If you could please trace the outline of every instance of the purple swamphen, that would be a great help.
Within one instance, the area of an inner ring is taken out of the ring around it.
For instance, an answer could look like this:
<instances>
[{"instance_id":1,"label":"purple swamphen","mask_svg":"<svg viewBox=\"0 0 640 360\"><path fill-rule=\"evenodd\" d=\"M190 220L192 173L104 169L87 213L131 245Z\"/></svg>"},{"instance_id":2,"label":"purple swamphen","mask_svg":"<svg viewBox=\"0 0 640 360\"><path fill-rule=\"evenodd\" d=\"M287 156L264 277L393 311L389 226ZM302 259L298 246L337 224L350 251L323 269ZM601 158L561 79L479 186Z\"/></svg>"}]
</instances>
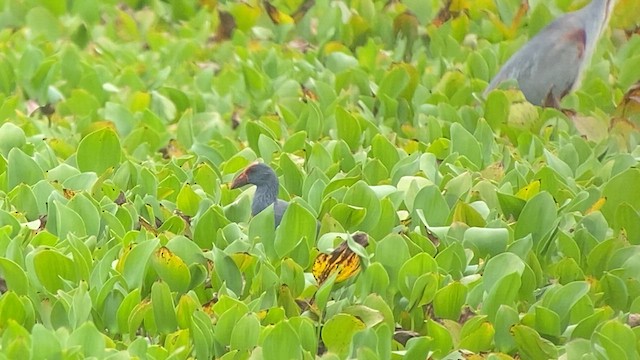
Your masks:
<instances>
[{"instance_id":1,"label":"purple swamphen","mask_svg":"<svg viewBox=\"0 0 640 360\"><path fill-rule=\"evenodd\" d=\"M491 90L495 88L503 81L509 79L515 79L527 100L536 105L559 107L559 101L579 85L581 75L584 69L589 63L601 34L606 26L615 5L616 0L592 0L591 3L579 10L564 15L553 22L540 31L505 63L499 72L493 79L485 91L485 95Z\"/></svg>"},{"instance_id":2,"label":"purple swamphen","mask_svg":"<svg viewBox=\"0 0 640 360\"><path fill-rule=\"evenodd\" d=\"M275 226L277 227L281 222L283 215L289 204L285 200L278 199L279 187L279 181L274 171L268 165L261 163L256 163L249 166L234 179L230 188L235 189L248 184L256 185L256 189L252 204L251 215L254 216L272 204L274 204L274 210Z\"/></svg>"}]
</instances>

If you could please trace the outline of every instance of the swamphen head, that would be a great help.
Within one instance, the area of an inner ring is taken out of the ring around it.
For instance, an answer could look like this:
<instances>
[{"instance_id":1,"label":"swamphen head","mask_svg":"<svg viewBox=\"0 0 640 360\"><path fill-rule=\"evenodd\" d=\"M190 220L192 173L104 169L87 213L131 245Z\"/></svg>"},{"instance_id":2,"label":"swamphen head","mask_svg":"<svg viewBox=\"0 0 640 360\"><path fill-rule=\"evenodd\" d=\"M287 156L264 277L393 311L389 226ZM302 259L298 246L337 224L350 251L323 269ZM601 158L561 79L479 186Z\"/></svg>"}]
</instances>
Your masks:
<instances>
[{"instance_id":1,"label":"swamphen head","mask_svg":"<svg viewBox=\"0 0 640 360\"><path fill-rule=\"evenodd\" d=\"M288 206L288 202L278 199L279 185L278 179L272 168L265 164L261 163L256 163L249 166L236 177L233 181L230 188L235 189L248 184L256 185L256 190L252 204L252 216L254 216L270 205L274 203L274 209L275 225L278 226L282 219L284 212Z\"/></svg>"}]
</instances>

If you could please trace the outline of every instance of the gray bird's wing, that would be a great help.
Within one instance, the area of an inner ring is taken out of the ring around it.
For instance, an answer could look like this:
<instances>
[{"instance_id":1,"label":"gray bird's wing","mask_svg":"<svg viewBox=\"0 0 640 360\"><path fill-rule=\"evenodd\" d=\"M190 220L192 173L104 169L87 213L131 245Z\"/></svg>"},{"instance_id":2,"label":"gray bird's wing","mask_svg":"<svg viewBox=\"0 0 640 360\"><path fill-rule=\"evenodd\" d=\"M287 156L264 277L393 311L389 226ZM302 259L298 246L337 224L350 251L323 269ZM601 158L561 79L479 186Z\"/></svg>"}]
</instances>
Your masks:
<instances>
[{"instance_id":1,"label":"gray bird's wing","mask_svg":"<svg viewBox=\"0 0 640 360\"><path fill-rule=\"evenodd\" d=\"M529 102L538 105L543 105L550 98L558 100L568 93L575 85L583 65L586 35L581 25L572 18L565 17L557 20L541 31L509 59L490 83L486 91L490 91L507 79L517 79L520 88Z\"/></svg>"},{"instance_id":2,"label":"gray bird's wing","mask_svg":"<svg viewBox=\"0 0 640 360\"><path fill-rule=\"evenodd\" d=\"M275 226L279 225L281 221L285 211L288 207L289 203L283 200L279 199L278 198L274 205L274 210Z\"/></svg>"}]
</instances>

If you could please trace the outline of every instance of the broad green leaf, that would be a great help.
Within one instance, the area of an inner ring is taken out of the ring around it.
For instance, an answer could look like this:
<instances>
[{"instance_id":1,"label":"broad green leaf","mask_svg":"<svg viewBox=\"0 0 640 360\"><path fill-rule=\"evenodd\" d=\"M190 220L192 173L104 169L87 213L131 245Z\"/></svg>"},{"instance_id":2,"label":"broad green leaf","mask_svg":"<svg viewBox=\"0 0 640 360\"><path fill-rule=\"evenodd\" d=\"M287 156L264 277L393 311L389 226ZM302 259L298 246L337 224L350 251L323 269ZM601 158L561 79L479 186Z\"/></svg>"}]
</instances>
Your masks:
<instances>
[{"instance_id":1,"label":"broad green leaf","mask_svg":"<svg viewBox=\"0 0 640 360\"><path fill-rule=\"evenodd\" d=\"M519 323L520 319L518 313L515 308L505 305L500 305L496 313L496 317L494 322L495 334L494 339L497 350L506 353L508 353L514 350L516 346L514 335L511 331L512 326Z\"/></svg>"},{"instance_id":2,"label":"broad green leaf","mask_svg":"<svg viewBox=\"0 0 640 360\"><path fill-rule=\"evenodd\" d=\"M534 330L524 325L514 325L512 328L516 343L523 360L546 359L554 359L558 357L558 352L555 346L549 341L543 338Z\"/></svg>"},{"instance_id":3,"label":"broad green leaf","mask_svg":"<svg viewBox=\"0 0 640 360\"><path fill-rule=\"evenodd\" d=\"M357 150L361 143L362 130L356 117L351 114L346 110L340 107L336 108L336 114L337 134L338 138L344 140L348 144L350 149L353 151Z\"/></svg>"},{"instance_id":4,"label":"broad green leaf","mask_svg":"<svg viewBox=\"0 0 640 360\"><path fill-rule=\"evenodd\" d=\"M365 218L367 213L367 209L361 207L340 203L331 208L330 212L331 216L342 224L344 228L353 230L358 228L358 224L359 226Z\"/></svg>"},{"instance_id":5,"label":"broad green leaf","mask_svg":"<svg viewBox=\"0 0 640 360\"><path fill-rule=\"evenodd\" d=\"M630 168L615 176L608 181L604 187L602 195L607 199L601 210L602 213L609 222L610 223L615 223L615 215L618 207L624 203L627 203L633 207L636 211L640 210L637 204L640 204L640 169L634 168Z\"/></svg>"},{"instance_id":6,"label":"broad green leaf","mask_svg":"<svg viewBox=\"0 0 640 360\"><path fill-rule=\"evenodd\" d=\"M371 154L373 158L379 160L386 168L389 173L398 162L400 159L397 148L386 138L380 134L376 134L373 138L371 142Z\"/></svg>"},{"instance_id":7,"label":"broad green leaf","mask_svg":"<svg viewBox=\"0 0 640 360\"><path fill-rule=\"evenodd\" d=\"M561 327L560 316L553 311L545 307L537 306L535 309L535 330L541 334L549 336L556 337L560 336L561 331Z\"/></svg>"},{"instance_id":8,"label":"broad green leaf","mask_svg":"<svg viewBox=\"0 0 640 360\"><path fill-rule=\"evenodd\" d=\"M631 328L625 324L614 320L609 320L602 325L594 334L592 341L594 341L604 348L604 351L610 358L614 356L618 358L635 358L638 356L638 352L636 344L636 337Z\"/></svg>"},{"instance_id":9,"label":"broad green leaf","mask_svg":"<svg viewBox=\"0 0 640 360\"><path fill-rule=\"evenodd\" d=\"M28 271L34 271L34 274L41 285L48 291L52 293L65 288L65 280L72 281L76 280L77 276L73 262L70 258L53 249L42 249L34 253L31 258L31 262L27 261L28 266L33 266Z\"/></svg>"},{"instance_id":10,"label":"broad green leaf","mask_svg":"<svg viewBox=\"0 0 640 360\"><path fill-rule=\"evenodd\" d=\"M257 345L260 331L260 322L255 314L250 313L242 317L235 325L231 334L231 338L230 345L231 349L236 349L240 351L251 350Z\"/></svg>"},{"instance_id":11,"label":"broad green leaf","mask_svg":"<svg viewBox=\"0 0 640 360\"><path fill-rule=\"evenodd\" d=\"M515 307L515 301L518 295L518 291L522 283L520 276L517 272L512 272L507 275L500 277L487 291L487 295L484 301L482 311L485 314L489 316L490 321L496 324L497 318L497 313L501 306Z\"/></svg>"},{"instance_id":12,"label":"broad green leaf","mask_svg":"<svg viewBox=\"0 0 640 360\"><path fill-rule=\"evenodd\" d=\"M103 174L108 168L115 168L120 164L121 156L121 148L120 141L117 134L110 127L105 127L101 129L91 133L82 139L78 146L77 153L77 159L78 167L82 172L92 171L98 174Z\"/></svg>"},{"instance_id":13,"label":"broad green leaf","mask_svg":"<svg viewBox=\"0 0 640 360\"><path fill-rule=\"evenodd\" d=\"M367 210L364 218L360 224L358 224L358 229L347 227L349 231L361 230L366 232L370 230L380 221L381 209L381 205L376 195L368 185L362 181L359 181L349 188L345 194L343 201L351 206L361 207Z\"/></svg>"},{"instance_id":14,"label":"broad green leaf","mask_svg":"<svg viewBox=\"0 0 640 360\"><path fill-rule=\"evenodd\" d=\"M481 169L483 165L482 153L483 153L478 140L459 123L453 123L451 126L451 151L456 152L461 155L467 157L476 168L477 169Z\"/></svg>"},{"instance_id":15,"label":"broad green leaf","mask_svg":"<svg viewBox=\"0 0 640 360\"><path fill-rule=\"evenodd\" d=\"M492 344L495 332L493 325L483 316L478 316L469 320L464 324L460 334L461 339L459 347L475 352L488 351L492 348L493 344Z\"/></svg>"},{"instance_id":16,"label":"broad green leaf","mask_svg":"<svg viewBox=\"0 0 640 360\"><path fill-rule=\"evenodd\" d=\"M8 155L7 170L7 184L10 189L22 183L29 185L34 185L39 181L44 179L44 174L42 169L33 158L24 153L20 148L15 147L10 150Z\"/></svg>"},{"instance_id":17,"label":"broad green leaf","mask_svg":"<svg viewBox=\"0 0 640 360\"><path fill-rule=\"evenodd\" d=\"M262 343L263 354L263 358L267 360L278 360L288 358L302 358L302 349L300 345L300 339L289 321L284 321L277 323L265 337Z\"/></svg>"},{"instance_id":18,"label":"broad green leaf","mask_svg":"<svg viewBox=\"0 0 640 360\"><path fill-rule=\"evenodd\" d=\"M70 336L68 340L68 346L79 346L85 357L102 357L105 351L106 345L105 337L98 330L92 322L86 322L75 330Z\"/></svg>"},{"instance_id":19,"label":"broad green leaf","mask_svg":"<svg viewBox=\"0 0 640 360\"><path fill-rule=\"evenodd\" d=\"M473 227L466 230L464 236L463 244L473 250L475 255L481 258L485 258L497 255L505 251L506 249L509 238L509 234L507 229L497 228L498 229Z\"/></svg>"},{"instance_id":20,"label":"broad green leaf","mask_svg":"<svg viewBox=\"0 0 640 360\"><path fill-rule=\"evenodd\" d=\"M166 283L156 282L152 285L151 292L151 304L156 324L160 333L167 334L176 330L178 326L175 308L172 296L169 287Z\"/></svg>"},{"instance_id":21,"label":"broad green leaf","mask_svg":"<svg viewBox=\"0 0 640 360\"><path fill-rule=\"evenodd\" d=\"M365 322L352 315L340 313L327 320L322 329L322 340L329 351L344 356L349 350L353 336L357 332L366 328Z\"/></svg>"},{"instance_id":22,"label":"broad green leaf","mask_svg":"<svg viewBox=\"0 0 640 360\"><path fill-rule=\"evenodd\" d=\"M185 184L177 195L176 204L181 211L186 215L190 216L194 216L198 211L199 205L202 200L194 191L190 185Z\"/></svg>"},{"instance_id":23,"label":"broad green leaf","mask_svg":"<svg viewBox=\"0 0 640 360\"><path fill-rule=\"evenodd\" d=\"M33 358L53 358L60 355L62 352L62 347L60 341L52 330L46 328L41 324L35 324L31 331L32 339L32 347L31 349Z\"/></svg>"},{"instance_id":24,"label":"broad green leaf","mask_svg":"<svg viewBox=\"0 0 640 360\"><path fill-rule=\"evenodd\" d=\"M407 246L402 237L396 234L390 234L379 241L372 261L381 263L384 267L391 281L390 285L392 289L398 288L400 285L397 281L402 280L403 282L408 280L405 278L399 279L399 272L405 263L411 257Z\"/></svg>"},{"instance_id":25,"label":"broad green leaf","mask_svg":"<svg viewBox=\"0 0 640 360\"><path fill-rule=\"evenodd\" d=\"M368 329L369 328L373 327L380 323L384 320L384 316L381 312L369 307L362 305L353 305L343 309L344 313L349 314L354 316L364 323Z\"/></svg>"},{"instance_id":26,"label":"broad green leaf","mask_svg":"<svg viewBox=\"0 0 640 360\"><path fill-rule=\"evenodd\" d=\"M7 289L12 291L19 295L27 295L29 288L29 284L27 276L24 270L17 264L13 261L7 258L1 257L0 260L0 266L2 277L6 282Z\"/></svg>"},{"instance_id":27,"label":"broad green leaf","mask_svg":"<svg viewBox=\"0 0 640 360\"><path fill-rule=\"evenodd\" d=\"M452 282L437 291L433 300L433 304L434 314L438 317L453 320L458 320L462 310L462 306L466 303L467 287L459 282Z\"/></svg>"},{"instance_id":28,"label":"broad green leaf","mask_svg":"<svg viewBox=\"0 0 640 360\"><path fill-rule=\"evenodd\" d=\"M434 351L434 356L442 357L450 352L454 345L452 336L446 328L442 325L430 319L426 323L427 335L433 339L432 346L432 351Z\"/></svg>"},{"instance_id":29,"label":"broad green leaf","mask_svg":"<svg viewBox=\"0 0 640 360\"><path fill-rule=\"evenodd\" d=\"M3 349L2 354L6 359L19 358L30 355L31 342L31 338L29 333L26 329L16 322L11 320L5 328L2 339L2 343Z\"/></svg>"},{"instance_id":30,"label":"broad green leaf","mask_svg":"<svg viewBox=\"0 0 640 360\"><path fill-rule=\"evenodd\" d=\"M118 262L117 269L122 269L120 270L130 290L141 287L145 278L145 273L151 257L159 244L159 240L148 240L134 246L129 251L125 250Z\"/></svg>"},{"instance_id":31,"label":"broad green leaf","mask_svg":"<svg viewBox=\"0 0 640 360\"><path fill-rule=\"evenodd\" d=\"M527 202L519 216L519 220L516 225L513 236L517 239L525 236L531 234L534 242L534 246L538 246L545 235L553 230L553 225L557 218L557 210L555 202L552 196L546 192L540 192Z\"/></svg>"},{"instance_id":32,"label":"broad green leaf","mask_svg":"<svg viewBox=\"0 0 640 360\"><path fill-rule=\"evenodd\" d=\"M316 230L317 219L303 206L293 201L288 207L276 232L274 243L274 248L276 255L280 258L286 256L304 239L314 239Z\"/></svg>"},{"instance_id":33,"label":"broad green leaf","mask_svg":"<svg viewBox=\"0 0 640 360\"><path fill-rule=\"evenodd\" d=\"M26 144L27 140L23 129L10 122L5 122L0 128L0 152L3 156L7 157L11 150L15 148L20 149Z\"/></svg>"},{"instance_id":34,"label":"broad green leaf","mask_svg":"<svg viewBox=\"0 0 640 360\"><path fill-rule=\"evenodd\" d=\"M409 297L409 296L414 288L416 280L422 275L431 273L438 274L438 265L434 258L425 253L420 253L409 259L403 263L398 272L398 287L405 297ZM384 266L383 258L378 259L377 254L375 260L382 262ZM382 242L378 244L378 250L382 246ZM389 254L392 256L395 254Z\"/></svg>"}]
</instances>

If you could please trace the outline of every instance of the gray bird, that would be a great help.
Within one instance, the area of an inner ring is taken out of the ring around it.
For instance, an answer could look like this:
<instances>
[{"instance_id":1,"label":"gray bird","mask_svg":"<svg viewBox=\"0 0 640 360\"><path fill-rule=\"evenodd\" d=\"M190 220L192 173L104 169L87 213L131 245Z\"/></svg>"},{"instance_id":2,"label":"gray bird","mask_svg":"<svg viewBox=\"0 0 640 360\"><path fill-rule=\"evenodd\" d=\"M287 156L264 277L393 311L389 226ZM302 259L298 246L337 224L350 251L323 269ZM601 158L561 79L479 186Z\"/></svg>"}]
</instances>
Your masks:
<instances>
[{"instance_id":1,"label":"gray bird","mask_svg":"<svg viewBox=\"0 0 640 360\"><path fill-rule=\"evenodd\" d=\"M279 181L274 171L268 165L261 163L256 163L249 166L234 179L230 188L233 189L249 184L256 185L256 189L252 204L252 209L251 214L253 217L270 205L274 203L274 210L275 226L279 225L288 206L288 202L278 199L279 187Z\"/></svg>"},{"instance_id":2,"label":"gray bird","mask_svg":"<svg viewBox=\"0 0 640 360\"><path fill-rule=\"evenodd\" d=\"M545 27L528 42L507 61L496 76L492 80L485 91L485 96L502 82L509 79L517 80L520 88L527 100L533 104L558 108L560 100L573 90L579 86L581 75L585 67L589 62L599 38L607 24L611 13L615 4L615 0L592 0L592 2L580 10L566 14Z\"/></svg>"}]
</instances>

